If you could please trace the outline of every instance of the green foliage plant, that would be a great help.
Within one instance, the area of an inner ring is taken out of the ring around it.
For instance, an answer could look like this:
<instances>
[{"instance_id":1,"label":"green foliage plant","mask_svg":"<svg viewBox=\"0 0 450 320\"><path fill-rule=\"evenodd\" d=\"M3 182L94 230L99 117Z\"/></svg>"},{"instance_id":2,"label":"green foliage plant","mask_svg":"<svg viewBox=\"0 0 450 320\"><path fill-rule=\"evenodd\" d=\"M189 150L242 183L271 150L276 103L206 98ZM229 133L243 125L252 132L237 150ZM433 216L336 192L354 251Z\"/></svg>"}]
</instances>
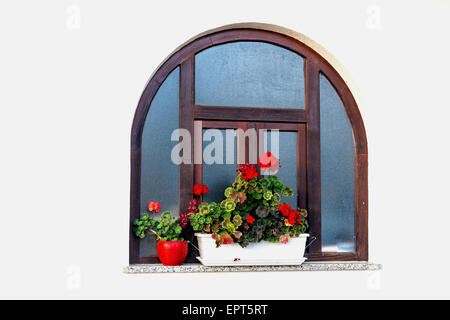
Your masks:
<instances>
[{"instance_id":1,"label":"green foliage plant","mask_svg":"<svg viewBox=\"0 0 450 320\"><path fill-rule=\"evenodd\" d=\"M277 176L271 175L261 177L257 173L256 169L253 165L243 164L231 186L226 188L224 192L225 199L220 204L213 202L200 204L198 212L190 215L190 223L195 232L211 233L218 246L235 242L244 247L253 242L266 241L287 243L291 237L297 237L301 234L306 232L308 227L307 218L307 213L305 209L294 209L282 201L282 197L293 197L293 190L289 186L285 186Z\"/></svg>"},{"instance_id":2,"label":"green foliage plant","mask_svg":"<svg viewBox=\"0 0 450 320\"><path fill-rule=\"evenodd\" d=\"M164 241L183 241L182 232L182 228L180 225L179 220L172 216L170 211L164 211L158 219L152 219L148 213L142 214L140 218L134 221L134 226L133 231L136 236L142 239L144 238L149 234L155 234L157 240Z\"/></svg>"}]
</instances>

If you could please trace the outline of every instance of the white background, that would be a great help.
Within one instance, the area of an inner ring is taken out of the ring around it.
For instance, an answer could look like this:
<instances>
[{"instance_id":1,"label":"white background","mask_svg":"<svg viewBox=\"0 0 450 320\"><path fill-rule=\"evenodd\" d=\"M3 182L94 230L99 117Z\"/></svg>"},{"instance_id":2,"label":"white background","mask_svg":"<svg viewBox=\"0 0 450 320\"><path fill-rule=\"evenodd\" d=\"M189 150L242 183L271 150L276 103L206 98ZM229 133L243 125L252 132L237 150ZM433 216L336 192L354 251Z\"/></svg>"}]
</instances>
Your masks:
<instances>
[{"instance_id":1,"label":"white background","mask_svg":"<svg viewBox=\"0 0 450 320\"><path fill-rule=\"evenodd\" d=\"M343 298L450 298L449 238L449 119L450 1L231 1L2 1L0 5L0 298L235 298L270 299ZM151 74L164 58L183 42L203 31L234 22L260 22L280 25L304 34L328 49L347 69L359 89L359 104L367 130L369 146L370 260L384 265L383 272L174 274L126 275L121 272L128 260L129 183L129 139L133 115L141 93ZM75 17L80 9L79 24Z\"/></svg>"}]
</instances>

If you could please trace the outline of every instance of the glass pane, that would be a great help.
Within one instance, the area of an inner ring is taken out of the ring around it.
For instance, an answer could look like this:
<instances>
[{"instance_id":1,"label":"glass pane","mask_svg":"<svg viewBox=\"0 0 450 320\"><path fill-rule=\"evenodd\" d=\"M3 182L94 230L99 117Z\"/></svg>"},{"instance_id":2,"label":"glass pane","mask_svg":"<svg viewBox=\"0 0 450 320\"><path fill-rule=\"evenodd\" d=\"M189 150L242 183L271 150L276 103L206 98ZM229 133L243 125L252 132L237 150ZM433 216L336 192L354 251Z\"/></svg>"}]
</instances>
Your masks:
<instances>
[{"instance_id":1,"label":"glass pane","mask_svg":"<svg viewBox=\"0 0 450 320\"><path fill-rule=\"evenodd\" d=\"M294 193L294 197L282 197L282 202L288 203L292 208L296 209L298 206L298 193L297 178L298 174L297 169L297 132L273 132L270 130L264 132L264 153L269 151L276 157L280 159L280 164L281 166L279 170L275 175L283 182L283 184L292 188Z\"/></svg>"},{"instance_id":2,"label":"glass pane","mask_svg":"<svg viewBox=\"0 0 450 320\"><path fill-rule=\"evenodd\" d=\"M354 196L355 186L355 166L354 162L355 150L352 128L341 100L334 88L322 74L320 80L320 109L321 165L321 203L322 241L323 251L338 252L355 252L354 229L354 210L355 200Z\"/></svg>"},{"instance_id":3,"label":"glass pane","mask_svg":"<svg viewBox=\"0 0 450 320\"><path fill-rule=\"evenodd\" d=\"M199 105L232 106L264 107L275 108L304 108L305 95L303 63L303 58L294 52L278 46L261 42L247 42L243 41L214 46L197 54L195 58L195 102Z\"/></svg>"},{"instance_id":4,"label":"glass pane","mask_svg":"<svg viewBox=\"0 0 450 320\"><path fill-rule=\"evenodd\" d=\"M203 200L207 202L219 202L225 199L224 192L226 188L232 185L236 176L237 172L236 156L237 152L236 134L236 130L230 129L226 130L208 129L203 129L203 137L207 136L209 141L203 141L203 164L202 168L203 182L209 189L209 193L203 196ZM223 138L222 142L217 141L215 137L208 138L211 136L209 135L205 135L206 131L218 134ZM212 165L210 160L206 159L209 154L212 154L217 159L221 159L220 163L213 163ZM227 154L226 149L227 148L234 151ZM225 134L227 130L229 134Z\"/></svg>"},{"instance_id":5,"label":"glass pane","mask_svg":"<svg viewBox=\"0 0 450 320\"><path fill-rule=\"evenodd\" d=\"M141 182L141 213L147 212L147 206L150 201L158 201L161 205L161 211L170 210L173 214L178 215L179 205L179 167L171 161L171 150L178 143L177 141L171 142L171 136L172 132L179 127L179 67L168 76L159 89L152 102L147 116L142 135ZM140 242L140 256L157 256L155 236L148 236Z\"/></svg>"}]
</instances>

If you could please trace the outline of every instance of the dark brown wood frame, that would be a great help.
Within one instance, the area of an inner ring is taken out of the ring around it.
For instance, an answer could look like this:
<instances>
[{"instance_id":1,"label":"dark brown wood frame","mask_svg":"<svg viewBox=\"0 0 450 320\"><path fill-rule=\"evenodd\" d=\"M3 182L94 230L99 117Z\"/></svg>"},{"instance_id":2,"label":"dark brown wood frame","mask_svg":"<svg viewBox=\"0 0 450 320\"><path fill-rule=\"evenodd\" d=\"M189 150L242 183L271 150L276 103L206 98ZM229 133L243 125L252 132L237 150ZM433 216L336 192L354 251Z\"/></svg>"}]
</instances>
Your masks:
<instances>
[{"instance_id":1,"label":"dark brown wood frame","mask_svg":"<svg viewBox=\"0 0 450 320\"><path fill-rule=\"evenodd\" d=\"M157 257L139 257L139 239L132 234L132 222L140 216L140 190L142 133L146 117L152 101L157 91L170 72L180 66L180 127L189 130L193 137L194 127L194 120L241 121L251 122L306 123L306 144L307 208L309 213L310 233L318 238L309 248L308 259L312 261L338 260L345 261L368 261L368 155L366 134L363 121L354 97L343 79L327 60L309 46L289 34L250 27L224 29L200 36L182 47L169 57L158 69L148 83L141 96L133 121L131 136L131 171L129 264L158 263ZM305 65L306 100L305 109L294 109L207 106L195 106L194 77L194 66L195 54L212 46L235 41L259 41L274 44L295 52L303 57ZM320 167L320 112L319 77L320 73L324 75L335 88L343 103L352 126L355 143L355 227L356 249L354 253L340 252L322 252L321 243L321 194L316 190L321 190ZM192 188L195 177L194 164L181 164L180 169L180 210L185 210L192 197ZM194 262L194 253L191 249L188 261ZM185 236L192 239L191 233Z\"/></svg>"}]
</instances>

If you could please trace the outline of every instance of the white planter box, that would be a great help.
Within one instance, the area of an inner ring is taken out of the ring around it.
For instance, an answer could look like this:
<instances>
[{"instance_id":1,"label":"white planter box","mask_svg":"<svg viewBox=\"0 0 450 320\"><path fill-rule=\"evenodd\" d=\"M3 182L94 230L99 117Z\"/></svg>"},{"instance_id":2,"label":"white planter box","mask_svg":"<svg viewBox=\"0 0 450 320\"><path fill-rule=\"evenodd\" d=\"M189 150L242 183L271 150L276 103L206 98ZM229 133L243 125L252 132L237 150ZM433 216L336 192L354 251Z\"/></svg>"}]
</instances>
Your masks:
<instances>
[{"instance_id":1,"label":"white planter box","mask_svg":"<svg viewBox=\"0 0 450 320\"><path fill-rule=\"evenodd\" d=\"M222 266L245 265L299 265L305 261L304 252L307 238L310 234L303 234L296 238L291 238L287 244L279 243L272 243L265 241L250 244L243 249L239 244L234 243L220 246L219 248L216 248L215 240L212 239L211 234L206 234L196 233L200 254L197 258L201 263L207 266Z\"/></svg>"}]
</instances>

